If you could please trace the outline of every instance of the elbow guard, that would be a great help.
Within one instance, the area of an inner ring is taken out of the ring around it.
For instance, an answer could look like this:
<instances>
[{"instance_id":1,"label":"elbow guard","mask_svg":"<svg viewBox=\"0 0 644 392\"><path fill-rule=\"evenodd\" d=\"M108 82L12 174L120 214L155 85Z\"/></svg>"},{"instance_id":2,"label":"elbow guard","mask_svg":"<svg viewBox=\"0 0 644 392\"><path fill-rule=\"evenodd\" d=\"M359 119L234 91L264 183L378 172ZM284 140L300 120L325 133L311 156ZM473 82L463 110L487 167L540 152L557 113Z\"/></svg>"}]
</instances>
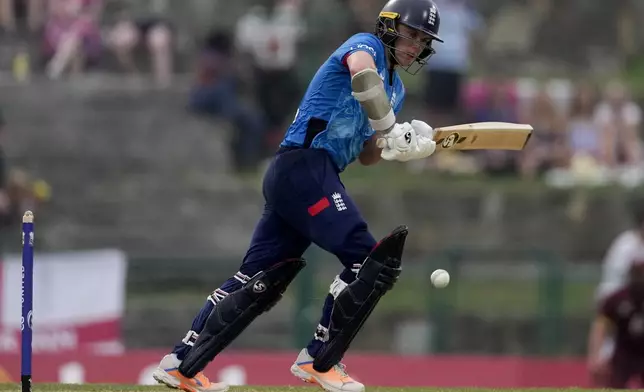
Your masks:
<instances>
[{"instance_id":1,"label":"elbow guard","mask_svg":"<svg viewBox=\"0 0 644 392\"><path fill-rule=\"evenodd\" d=\"M384 132L389 130L395 123L396 119L393 111L390 105L382 80L375 69L367 68L355 74L351 80L353 95L360 103L366 112L370 123L373 129L378 132Z\"/></svg>"}]
</instances>

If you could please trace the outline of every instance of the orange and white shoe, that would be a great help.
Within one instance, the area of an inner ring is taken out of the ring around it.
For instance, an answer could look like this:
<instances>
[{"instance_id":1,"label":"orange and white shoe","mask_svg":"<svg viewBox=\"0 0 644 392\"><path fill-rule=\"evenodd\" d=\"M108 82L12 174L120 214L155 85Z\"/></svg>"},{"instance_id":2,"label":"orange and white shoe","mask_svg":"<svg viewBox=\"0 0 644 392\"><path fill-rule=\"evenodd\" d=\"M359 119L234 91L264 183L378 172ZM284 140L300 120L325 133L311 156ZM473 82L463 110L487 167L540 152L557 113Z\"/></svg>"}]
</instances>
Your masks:
<instances>
[{"instance_id":1,"label":"orange and white shoe","mask_svg":"<svg viewBox=\"0 0 644 392\"><path fill-rule=\"evenodd\" d=\"M174 353L165 356L153 373L153 377L156 381L169 387L182 390L188 392L226 392L230 387L224 383L218 383L210 382L208 378L201 371L194 378L188 378L179 373L178 368L181 362Z\"/></svg>"},{"instance_id":2,"label":"orange and white shoe","mask_svg":"<svg viewBox=\"0 0 644 392\"><path fill-rule=\"evenodd\" d=\"M291 367L291 373L295 376L308 383L318 384L323 389L329 392L364 392L365 388L364 385L356 381L347 374L343 365L339 364L335 366L329 371L324 373L318 372L313 369L313 357L311 357L305 348L299 354L295 362Z\"/></svg>"}]
</instances>

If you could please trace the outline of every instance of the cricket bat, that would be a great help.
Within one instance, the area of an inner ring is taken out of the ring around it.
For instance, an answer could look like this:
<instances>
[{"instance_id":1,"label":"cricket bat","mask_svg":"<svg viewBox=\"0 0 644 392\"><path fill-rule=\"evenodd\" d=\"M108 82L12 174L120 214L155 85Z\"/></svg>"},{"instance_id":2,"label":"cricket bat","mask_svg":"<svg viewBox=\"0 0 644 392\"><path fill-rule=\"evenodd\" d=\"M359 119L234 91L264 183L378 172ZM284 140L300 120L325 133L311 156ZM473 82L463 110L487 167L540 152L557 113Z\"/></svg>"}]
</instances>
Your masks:
<instances>
[{"instance_id":1,"label":"cricket bat","mask_svg":"<svg viewBox=\"0 0 644 392\"><path fill-rule=\"evenodd\" d=\"M433 139L436 143L436 150L478 150L482 149L501 150L523 150L529 139L533 130L532 125L504 122L480 122L476 123L463 124L444 127L434 129L434 135ZM387 140L382 138L377 141L378 147L383 148L387 146Z\"/></svg>"}]
</instances>

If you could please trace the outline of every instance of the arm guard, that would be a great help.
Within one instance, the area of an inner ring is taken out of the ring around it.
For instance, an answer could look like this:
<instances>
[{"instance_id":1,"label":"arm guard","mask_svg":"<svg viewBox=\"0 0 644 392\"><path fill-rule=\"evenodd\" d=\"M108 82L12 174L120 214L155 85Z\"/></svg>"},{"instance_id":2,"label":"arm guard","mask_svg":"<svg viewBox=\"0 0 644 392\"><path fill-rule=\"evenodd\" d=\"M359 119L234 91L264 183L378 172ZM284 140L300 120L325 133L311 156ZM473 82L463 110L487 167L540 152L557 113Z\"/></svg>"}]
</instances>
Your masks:
<instances>
[{"instance_id":1,"label":"arm guard","mask_svg":"<svg viewBox=\"0 0 644 392\"><path fill-rule=\"evenodd\" d=\"M388 98L382 81L376 70L371 68L367 68L355 74L351 80L353 95L360 103L365 110L372 128L377 132L383 133L389 130L395 123L396 119Z\"/></svg>"}]
</instances>

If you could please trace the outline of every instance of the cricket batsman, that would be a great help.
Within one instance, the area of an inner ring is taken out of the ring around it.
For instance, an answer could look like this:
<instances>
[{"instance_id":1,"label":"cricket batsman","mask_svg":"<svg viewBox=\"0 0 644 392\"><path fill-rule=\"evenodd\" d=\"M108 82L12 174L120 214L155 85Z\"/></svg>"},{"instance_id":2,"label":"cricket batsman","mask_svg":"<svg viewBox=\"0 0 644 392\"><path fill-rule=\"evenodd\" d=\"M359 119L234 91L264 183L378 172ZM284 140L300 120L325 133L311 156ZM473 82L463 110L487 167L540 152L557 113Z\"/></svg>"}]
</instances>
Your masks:
<instances>
[{"instance_id":1,"label":"cricket batsman","mask_svg":"<svg viewBox=\"0 0 644 392\"><path fill-rule=\"evenodd\" d=\"M259 315L266 312L280 300L287 287L305 265L302 255L312 242L337 257L345 268L334 278L323 306L320 322L308 346L301 351L291 367L292 374L304 381L314 383L331 392L362 392L365 386L350 377L340 362L352 341L382 296L395 285L401 271L401 259L408 230L401 225L379 242L369 233L367 225L340 179L339 174L356 159L363 165L373 165L381 159L404 162L429 157L436 149L432 127L421 121L398 123L396 117L403 103L405 91L397 69L416 74L434 52L433 41L443 42L438 35L440 20L438 8L432 0L390 0L380 12L374 33L359 33L349 38L322 65L312 79L281 145L266 173L263 182L264 212L256 227L248 250L238 271L211 294L186 335L160 363L154 374L156 381L186 391L227 391L228 385L209 381L201 371Z\"/></svg>"}]
</instances>

